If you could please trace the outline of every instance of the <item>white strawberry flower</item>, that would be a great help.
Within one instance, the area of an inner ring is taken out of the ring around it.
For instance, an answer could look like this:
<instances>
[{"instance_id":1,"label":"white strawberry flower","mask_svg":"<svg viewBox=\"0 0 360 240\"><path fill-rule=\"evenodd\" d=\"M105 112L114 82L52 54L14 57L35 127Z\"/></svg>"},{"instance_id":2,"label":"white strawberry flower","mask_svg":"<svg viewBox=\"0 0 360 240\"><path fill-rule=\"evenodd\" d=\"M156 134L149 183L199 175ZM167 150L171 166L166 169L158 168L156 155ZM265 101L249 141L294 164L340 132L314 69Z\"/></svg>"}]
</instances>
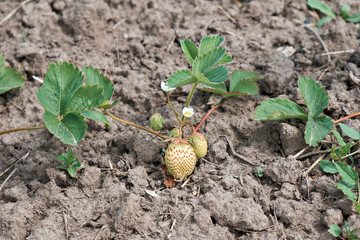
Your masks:
<instances>
[{"instance_id":1,"label":"white strawberry flower","mask_svg":"<svg viewBox=\"0 0 360 240\"><path fill-rule=\"evenodd\" d=\"M166 92L170 92L176 89L175 87L168 87L166 84L166 82L161 82L161 89Z\"/></svg>"},{"instance_id":2,"label":"white strawberry flower","mask_svg":"<svg viewBox=\"0 0 360 240\"><path fill-rule=\"evenodd\" d=\"M184 107L182 111L183 115L187 118L191 118L189 117L193 116L194 112L193 108L189 107Z\"/></svg>"}]
</instances>

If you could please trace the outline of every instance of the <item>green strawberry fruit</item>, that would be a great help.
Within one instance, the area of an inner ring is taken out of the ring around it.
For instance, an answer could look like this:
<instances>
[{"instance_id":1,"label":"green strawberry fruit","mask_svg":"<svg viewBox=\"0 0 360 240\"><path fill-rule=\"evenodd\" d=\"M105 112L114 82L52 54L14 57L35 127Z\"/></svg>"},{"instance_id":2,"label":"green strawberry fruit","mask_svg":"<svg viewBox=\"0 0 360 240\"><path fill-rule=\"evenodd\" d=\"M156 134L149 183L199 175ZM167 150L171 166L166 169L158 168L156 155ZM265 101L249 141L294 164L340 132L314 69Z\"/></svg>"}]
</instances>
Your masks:
<instances>
[{"instance_id":1,"label":"green strawberry fruit","mask_svg":"<svg viewBox=\"0 0 360 240\"><path fill-rule=\"evenodd\" d=\"M149 120L150 124L150 126L153 130L158 131L162 129L163 127L164 120L161 114L157 113L156 113L152 115Z\"/></svg>"},{"instance_id":2,"label":"green strawberry fruit","mask_svg":"<svg viewBox=\"0 0 360 240\"><path fill-rule=\"evenodd\" d=\"M178 138L180 134L180 132L178 128L175 128L171 130L169 136L171 138Z\"/></svg>"},{"instance_id":3,"label":"green strawberry fruit","mask_svg":"<svg viewBox=\"0 0 360 240\"><path fill-rule=\"evenodd\" d=\"M198 133L194 133L188 137L189 141L193 148L197 158L204 158L207 153L207 140L202 134Z\"/></svg>"}]
</instances>

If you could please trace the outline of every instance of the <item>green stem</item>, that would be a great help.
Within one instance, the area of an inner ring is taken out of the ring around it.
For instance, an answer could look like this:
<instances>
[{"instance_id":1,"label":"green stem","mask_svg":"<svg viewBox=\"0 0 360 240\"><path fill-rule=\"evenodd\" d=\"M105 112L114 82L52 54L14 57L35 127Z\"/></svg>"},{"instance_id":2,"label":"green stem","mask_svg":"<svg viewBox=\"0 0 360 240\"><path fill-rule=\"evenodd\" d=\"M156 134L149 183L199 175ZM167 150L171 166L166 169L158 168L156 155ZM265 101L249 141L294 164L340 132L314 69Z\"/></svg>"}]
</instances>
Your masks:
<instances>
[{"instance_id":1,"label":"green stem","mask_svg":"<svg viewBox=\"0 0 360 240\"><path fill-rule=\"evenodd\" d=\"M164 136L159 133L156 132L150 129L148 129L144 127L138 125L127 121L116 117L110 113L106 111L103 111L104 113L115 120L123 123L140 129L155 135L159 137L164 140L167 140L167 137Z\"/></svg>"},{"instance_id":2,"label":"green stem","mask_svg":"<svg viewBox=\"0 0 360 240\"><path fill-rule=\"evenodd\" d=\"M31 127L18 128L4 131L1 131L0 134L1 135L10 133L15 132L27 130L35 130L45 128L45 125L41 126Z\"/></svg>"},{"instance_id":3,"label":"green stem","mask_svg":"<svg viewBox=\"0 0 360 240\"><path fill-rule=\"evenodd\" d=\"M354 155L360 152L360 149L356 151L347 155L340 158L341 160Z\"/></svg>"},{"instance_id":4,"label":"green stem","mask_svg":"<svg viewBox=\"0 0 360 240\"><path fill-rule=\"evenodd\" d=\"M189 107L190 103L195 91L198 84L196 81L193 85L189 94L186 102L185 107ZM182 118L182 122L184 122L186 117L184 115Z\"/></svg>"},{"instance_id":5,"label":"green stem","mask_svg":"<svg viewBox=\"0 0 360 240\"><path fill-rule=\"evenodd\" d=\"M178 121L181 122L180 118L179 118L178 114L173 107L171 102L170 99L170 94L167 92L168 105L173 111Z\"/></svg>"}]
</instances>

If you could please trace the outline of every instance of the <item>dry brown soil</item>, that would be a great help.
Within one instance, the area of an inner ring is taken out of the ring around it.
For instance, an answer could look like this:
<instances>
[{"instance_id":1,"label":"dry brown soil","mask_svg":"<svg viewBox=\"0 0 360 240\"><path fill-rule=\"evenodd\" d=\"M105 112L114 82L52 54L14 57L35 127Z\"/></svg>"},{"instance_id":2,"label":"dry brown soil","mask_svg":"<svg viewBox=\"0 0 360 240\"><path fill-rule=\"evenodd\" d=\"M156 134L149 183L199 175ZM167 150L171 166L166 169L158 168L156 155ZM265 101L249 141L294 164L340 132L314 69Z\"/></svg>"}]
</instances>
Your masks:
<instances>
[{"instance_id":1,"label":"dry brown soil","mask_svg":"<svg viewBox=\"0 0 360 240\"><path fill-rule=\"evenodd\" d=\"M316 23L316 13L306 7L305 1L256 0L250 1L225 0L221 1L103 0L32 0L21 8L0 27L0 48L6 59L6 63L22 72L27 80L24 88L12 90L0 96L0 130L28 126L42 125L43 110L35 96L41 84L31 79L33 75L44 78L49 63L66 60L78 66L91 65L99 69L115 83L115 96L122 100L111 113L146 127L154 105L167 100L159 85L174 71L188 66L180 47L179 41L188 38L197 43L207 34L219 34L227 38L224 45L233 58L233 63L228 66L231 71L238 69L258 71L265 77L259 82L260 95L230 99L207 120L201 131L209 140L209 150L205 160L199 160L189 182L183 188L179 182L172 190L165 188L161 171L157 166L162 163L162 150L166 145L154 136L111 120L112 130L106 130L103 124L90 121L84 141L72 150L87 167L79 172L77 179L70 179L65 172L55 168L60 163L54 158L70 149L44 129L0 136L0 170L2 171L30 150L29 156L15 165L17 170L6 183L0 193L0 239L332 239L327 230L330 224L342 225L345 219L353 227L360 227L360 219L351 204L334 185L336 177L324 174L317 166L306 178L301 175L321 154L296 159L292 156L306 146L303 139L304 122L299 120L268 122L256 122L253 116L255 108L261 101L271 97L283 96L303 105L297 86L297 75L318 79L329 93L330 103L324 112L334 120L359 110L359 88L349 77L349 69L360 78L359 24L347 23L338 17L317 31L329 51L354 50L331 55L331 61L320 55L324 50L318 38L304 25ZM207 103L211 95L198 91L192 103L196 111L192 121L200 121L210 108ZM174 107L179 110L183 107L189 87L184 87L172 93ZM0 4L0 20L20 4L19 0L2 0ZM166 119L164 134L173 128L176 119L165 106L159 109ZM360 11L359 2L355 0L325 1L335 10L345 3L351 4L355 13ZM307 151L331 149L331 138L326 138L327 142ZM360 120L352 119L345 123L360 130ZM265 175L260 178L255 174L257 165L263 169ZM244 162L236 153L248 157L256 166ZM0 177L2 184L10 171ZM108 169L110 160L114 169ZM224 11L235 20L228 19Z\"/></svg>"}]
</instances>

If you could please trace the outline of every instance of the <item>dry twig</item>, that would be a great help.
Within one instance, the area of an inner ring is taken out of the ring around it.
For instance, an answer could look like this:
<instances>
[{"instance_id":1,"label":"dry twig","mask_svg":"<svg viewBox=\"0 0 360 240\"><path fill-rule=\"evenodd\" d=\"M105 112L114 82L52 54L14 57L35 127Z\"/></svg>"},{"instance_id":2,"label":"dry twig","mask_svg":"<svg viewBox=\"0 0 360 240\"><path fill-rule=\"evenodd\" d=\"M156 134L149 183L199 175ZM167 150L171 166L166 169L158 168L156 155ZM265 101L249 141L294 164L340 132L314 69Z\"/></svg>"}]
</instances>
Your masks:
<instances>
[{"instance_id":1,"label":"dry twig","mask_svg":"<svg viewBox=\"0 0 360 240\"><path fill-rule=\"evenodd\" d=\"M328 62L329 64L331 61L331 57L327 48L324 42L318 33L313 29L306 25L305 24L304 28L312 32L316 37L319 41L325 51L327 56Z\"/></svg>"},{"instance_id":2,"label":"dry twig","mask_svg":"<svg viewBox=\"0 0 360 240\"><path fill-rule=\"evenodd\" d=\"M328 154L326 153L325 153L319 157L312 165L304 174L305 176L309 174L309 173L320 161L324 159L324 157Z\"/></svg>"},{"instance_id":3,"label":"dry twig","mask_svg":"<svg viewBox=\"0 0 360 240\"><path fill-rule=\"evenodd\" d=\"M0 193L5 184L12 176L17 170L17 168L15 168L4 181L1 185L0 188Z\"/></svg>"},{"instance_id":4,"label":"dry twig","mask_svg":"<svg viewBox=\"0 0 360 240\"><path fill-rule=\"evenodd\" d=\"M217 7L223 12L226 17L234 23L238 22L232 17L231 16L226 10L217 3L216 2Z\"/></svg>"},{"instance_id":5,"label":"dry twig","mask_svg":"<svg viewBox=\"0 0 360 240\"><path fill-rule=\"evenodd\" d=\"M13 163L0 174L0 177L4 174L10 169L17 163L22 160L25 160L28 156L31 150L29 150L24 156L17 160Z\"/></svg>"},{"instance_id":6,"label":"dry twig","mask_svg":"<svg viewBox=\"0 0 360 240\"><path fill-rule=\"evenodd\" d=\"M0 26L6 21L12 17L20 8L29 2L33 0L26 0L23 2L11 12L2 20L0 22Z\"/></svg>"}]
</instances>

